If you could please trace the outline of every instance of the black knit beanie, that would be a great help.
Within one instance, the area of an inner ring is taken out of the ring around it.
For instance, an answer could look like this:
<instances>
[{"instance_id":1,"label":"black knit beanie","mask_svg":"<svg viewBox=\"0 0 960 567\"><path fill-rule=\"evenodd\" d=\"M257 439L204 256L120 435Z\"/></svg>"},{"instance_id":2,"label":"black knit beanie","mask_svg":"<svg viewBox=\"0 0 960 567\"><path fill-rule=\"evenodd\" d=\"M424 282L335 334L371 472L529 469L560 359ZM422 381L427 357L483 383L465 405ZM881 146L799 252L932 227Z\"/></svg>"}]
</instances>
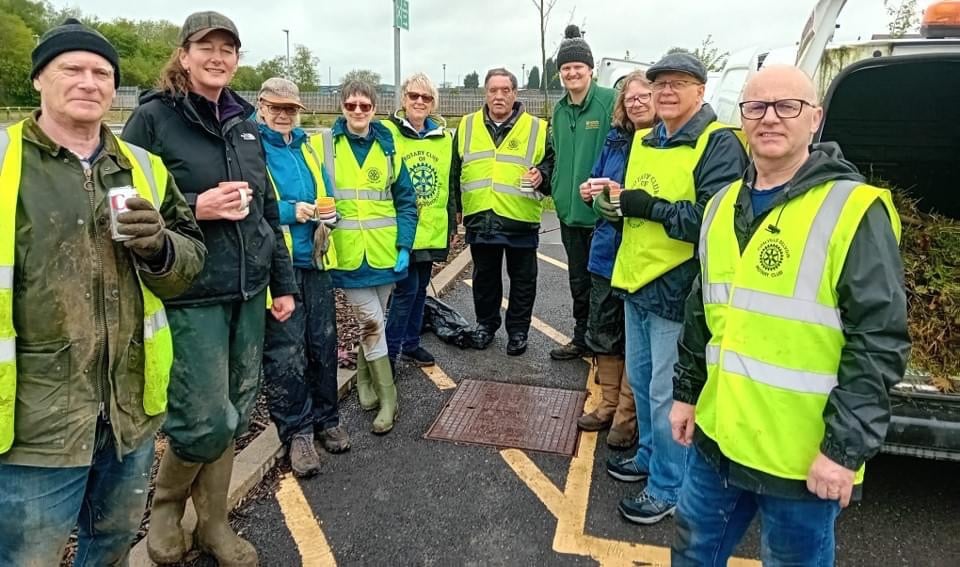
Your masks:
<instances>
[{"instance_id":1,"label":"black knit beanie","mask_svg":"<svg viewBox=\"0 0 960 567\"><path fill-rule=\"evenodd\" d=\"M587 43L583 38L578 26L570 24L565 28L565 37L561 42L556 59L557 68L562 67L565 63L576 62L584 63L592 69L594 66L594 61L591 49Z\"/></svg>"},{"instance_id":2,"label":"black knit beanie","mask_svg":"<svg viewBox=\"0 0 960 567\"><path fill-rule=\"evenodd\" d=\"M75 18L68 18L61 25L51 28L42 35L38 44L31 54L32 64L31 79L35 78L49 62L61 54L70 51L85 51L94 53L107 59L114 71L115 87L119 87L120 81L119 58L117 51L107 39L97 31L83 24Z\"/></svg>"}]
</instances>

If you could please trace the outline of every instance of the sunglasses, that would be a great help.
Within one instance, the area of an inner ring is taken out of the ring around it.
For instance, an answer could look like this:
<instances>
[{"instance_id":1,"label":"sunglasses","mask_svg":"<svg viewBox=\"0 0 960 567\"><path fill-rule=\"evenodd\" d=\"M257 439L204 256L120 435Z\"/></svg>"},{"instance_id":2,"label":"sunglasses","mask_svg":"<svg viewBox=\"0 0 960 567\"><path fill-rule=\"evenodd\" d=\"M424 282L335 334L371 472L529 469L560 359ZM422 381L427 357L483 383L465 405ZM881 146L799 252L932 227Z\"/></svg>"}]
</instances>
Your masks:
<instances>
[{"instance_id":1,"label":"sunglasses","mask_svg":"<svg viewBox=\"0 0 960 567\"><path fill-rule=\"evenodd\" d=\"M426 94L419 93L413 92L407 92L406 96L410 101L414 102L421 99L424 103L431 103L435 100L433 96Z\"/></svg>"},{"instance_id":2,"label":"sunglasses","mask_svg":"<svg viewBox=\"0 0 960 567\"><path fill-rule=\"evenodd\" d=\"M364 103L345 102L343 105L344 109L350 112L354 112L359 108L360 111L364 113L370 112L373 108L373 105L370 103Z\"/></svg>"}]
</instances>

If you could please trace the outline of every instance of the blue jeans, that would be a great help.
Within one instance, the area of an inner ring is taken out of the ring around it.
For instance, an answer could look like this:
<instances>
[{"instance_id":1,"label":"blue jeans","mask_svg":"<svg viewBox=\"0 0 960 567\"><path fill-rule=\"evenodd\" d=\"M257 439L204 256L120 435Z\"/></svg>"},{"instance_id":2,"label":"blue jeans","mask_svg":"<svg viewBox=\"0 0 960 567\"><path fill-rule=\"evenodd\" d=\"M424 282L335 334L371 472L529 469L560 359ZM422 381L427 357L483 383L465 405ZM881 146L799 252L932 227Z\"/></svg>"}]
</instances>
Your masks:
<instances>
[{"instance_id":1,"label":"blue jeans","mask_svg":"<svg viewBox=\"0 0 960 567\"><path fill-rule=\"evenodd\" d=\"M427 288L431 279L433 263L428 261L425 262L413 262L408 269L407 276L397 283L392 295L386 327L386 336L389 358L394 361L401 352L411 352L420 347L421 332Z\"/></svg>"},{"instance_id":2,"label":"blue jeans","mask_svg":"<svg viewBox=\"0 0 960 567\"><path fill-rule=\"evenodd\" d=\"M139 529L146 503L149 477L154 455L154 438L150 435L139 448L118 461L112 433L108 425L101 424L97 429L96 444L91 465L82 467L50 468L0 464L0 567L54 566L59 564L72 529L79 525L79 535L74 565L96 567L126 565L130 548Z\"/></svg>"},{"instance_id":3,"label":"blue jeans","mask_svg":"<svg viewBox=\"0 0 960 567\"><path fill-rule=\"evenodd\" d=\"M739 489L729 484L726 475L694 449L692 453L691 462L676 514L677 532L671 555L673 567L724 566L759 510L761 518L761 559L764 566L793 566L826 567L834 565L835 547L834 526L840 511L838 501L816 499L804 500L780 498Z\"/></svg>"},{"instance_id":4,"label":"blue jeans","mask_svg":"<svg viewBox=\"0 0 960 567\"><path fill-rule=\"evenodd\" d=\"M677 503L690 451L673 440L669 420L669 414L673 400L673 384L674 366L678 358L678 342L682 327L682 323L665 319L639 307L628 298L624 302L626 342L626 360L628 379L635 398L639 437L635 461L638 468L649 472L646 492L654 498L672 504Z\"/></svg>"}]
</instances>

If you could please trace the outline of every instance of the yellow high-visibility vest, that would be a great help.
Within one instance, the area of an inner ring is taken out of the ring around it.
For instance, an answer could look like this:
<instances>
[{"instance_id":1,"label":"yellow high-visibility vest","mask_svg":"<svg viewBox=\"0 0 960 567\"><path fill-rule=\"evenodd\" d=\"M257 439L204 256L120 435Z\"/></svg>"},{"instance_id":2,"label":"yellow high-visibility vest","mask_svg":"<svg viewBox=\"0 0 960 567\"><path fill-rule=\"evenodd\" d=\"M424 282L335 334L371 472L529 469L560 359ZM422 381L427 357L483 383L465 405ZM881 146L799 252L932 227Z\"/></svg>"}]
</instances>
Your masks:
<instances>
[{"instance_id":1,"label":"yellow high-visibility vest","mask_svg":"<svg viewBox=\"0 0 960 567\"><path fill-rule=\"evenodd\" d=\"M462 117L458 131L458 151L462 161L461 186L463 213L466 217L489 209L500 216L521 222L540 223L542 211L541 196L535 192L526 193L520 190L521 178L529 169L542 161L546 152L547 123L525 112L521 114L501 144L496 146L484 123L483 110Z\"/></svg>"},{"instance_id":2,"label":"yellow high-visibility vest","mask_svg":"<svg viewBox=\"0 0 960 567\"><path fill-rule=\"evenodd\" d=\"M14 442L14 414L17 382L16 359L16 334L13 321L13 284L16 241L16 213L21 180L23 151L22 121L0 132L0 453L8 452ZM163 304L140 280L140 287L144 306L143 341L145 353L143 408L147 416L155 416L165 412L167 405L167 390L173 359L172 337ZM140 197L150 202L159 210L165 196L168 173L160 158L140 148L117 139L120 150L131 164L133 185Z\"/></svg>"},{"instance_id":3,"label":"yellow high-visibility vest","mask_svg":"<svg viewBox=\"0 0 960 567\"><path fill-rule=\"evenodd\" d=\"M637 132L634 137L627 167L624 186L625 190L645 190L653 196L672 202L696 200L694 172L705 151L711 134L719 130L732 128L714 121L705 128L694 146L683 145L664 148L659 148L643 144L643 138L652 131L648 129ZM625 218L623 223L622 242L616 257L611 282L612 287L633 293L673 269L694 257L694 244L674 239L668 236L662 224L647 219L635 218Z\"/></svg>"},{"instance_id":4,"label":"yellow high-visibility vest","mask_svg":"<svg viewBox=\"0 0 960 567\"><path fill-rule=\"evenodd\" d=\"M416 192L418 215L418 222L413 250L443 249L447 247L447 236L449 229L449 221L447 208L449 201L449 177L452 160L452 134L448 131L444 131L444 135L420 139L406 138L391 120L387 119L380 122L393 133L398 153L404 161Z\"/></svg>"},{"instance_id":5,"label":"yellow high-visibility vest","mask_svg":"<svg viewBox=\"0 0 960 567\"><path fill-rule=\"evenodd\" d=\"M902 227L888 191L850 181L827 182L768 211L763 224L776 225L778 231L757 230L741 254L734 227L735 207L742 184L738 181L715 195L706 207L699 248L705 316L712 337L706 349L708 378L696 408L696 423L733 462L785 479L804 480L819 451L825 429L822 413L832 390L838 383L838 369L845 340L836 287L856 231L870 206L878 200L885 205L898 241ZM864 468L856 472L855 483L863 482Z\"/></svg>"}]
</instances>

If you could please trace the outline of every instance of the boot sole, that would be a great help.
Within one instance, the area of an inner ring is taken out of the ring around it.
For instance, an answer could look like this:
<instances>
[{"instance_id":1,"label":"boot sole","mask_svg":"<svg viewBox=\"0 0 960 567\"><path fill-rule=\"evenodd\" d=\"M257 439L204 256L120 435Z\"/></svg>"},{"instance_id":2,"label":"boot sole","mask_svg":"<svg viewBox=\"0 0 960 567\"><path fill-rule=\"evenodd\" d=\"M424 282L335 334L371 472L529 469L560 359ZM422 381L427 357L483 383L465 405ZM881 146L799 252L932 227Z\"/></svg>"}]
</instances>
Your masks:
<instances>
[{"instance_id":1,"label":"boot sole","mask_svg":"<svg viewBox=\"0 0 960 567\"><path fill-rule=\"evenodd\" d=\"M394 417L393 422L389 428L385 430L380 430L372 429L371 432L376 435L384 435L388 433L393 430L395 425L398 420L400 413L400 407L398 402L396 409Z\"/></svg>"},{"instance_id":2,"label":"boot sole","mask_svg":"<svg viewBox=\"0 0 960 567\"><path fill-rule=\"evenodd\" d=\"M408 363L416 367L420 368L431 367L436 365L435 361L426 362L417 360L412 358L402 357L400 359L401 362Z\"/></svg>"},{"instance_id":3,"label":"boot sole","mask_svg":"<svg viewBox=\"0 0 960 567\"><path fill-rule=\"evenodd\" d=\"M365 406L361 404L360 405L361 409L366 412L372 411L378 409L379 407L379 403L378 403L371 406Z\"/></svg>"},{"instance_id":4,"label":"boot sole","mask_svg":"<svg viewBox=\"0 0 960 567\"><path fill-rule=\"evenodd\" d=\"M633 483L641 482L647 479L650 476L647 474L626 474L617 472L607 469L608 474L615 479L622 482Z\"/></svg>"},{"instance_id":5,"label":"boot sole","mask_svg":"<svg viewBox=\"0 0 960 567\"><path fill-rule=\"evenodd\" d=\"M659 522L668 516L673 516L676 510L676 506L671 507L665 511L655 516L641 516L633 515L625 511L622 506L618 506L618 510L622 516L630 522L642 525L652 525Z\"/></svg>"},{"instance_id":6,"label":"boot sole","mask_svg":"<svg viewBox=\"0 0 960 567\"><path fill-rule=\"evenodd\" d=\"M611 427L612 422L591 424L583 424L578 418L577 424L578 428L583 431L594 432L606 430Z\"/></svg>"},{"instance_id":7,"label":"boot sole","mask_svg":"<svg viewBox=\"0 0 960 567\"><path fill-rule=\"evenodd\" d=\"M299 471L295 469L291 468L294 478L309 478L315 476L320 473L320 469L318 466L317 468L304 471Z\"/></svg>"}]
</instances>

